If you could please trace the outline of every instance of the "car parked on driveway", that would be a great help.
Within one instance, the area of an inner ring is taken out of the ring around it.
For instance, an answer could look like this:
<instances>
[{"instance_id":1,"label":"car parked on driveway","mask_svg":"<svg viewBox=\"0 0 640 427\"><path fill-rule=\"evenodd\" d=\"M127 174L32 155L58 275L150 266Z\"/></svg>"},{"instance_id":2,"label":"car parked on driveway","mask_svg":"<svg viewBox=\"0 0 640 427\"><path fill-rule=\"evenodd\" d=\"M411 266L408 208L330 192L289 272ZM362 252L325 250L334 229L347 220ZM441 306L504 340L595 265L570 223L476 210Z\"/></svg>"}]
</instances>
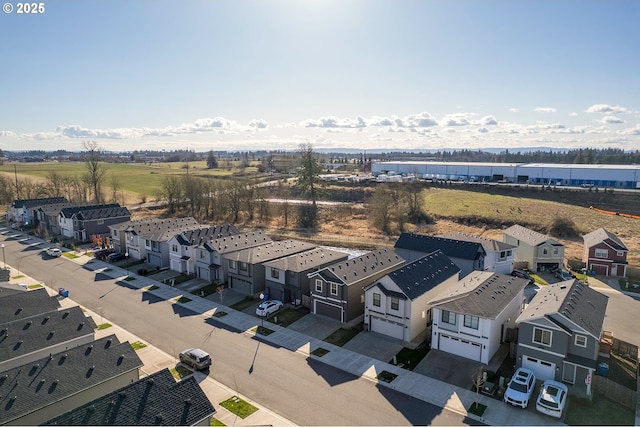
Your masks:
<instances>
[{"instance_id":1,"label":"car parked on driveway","mask_svg":"<svg viewBox=\"0 0 640 427\"><path fill-rule=\"evenodd\" d=\"M570 280L575 277L569 272L563 269L559 269L554 272L555 277L563 281Z\"/></svg>"},{"instance_id":2,"label":"car parked on driveway","mask_svg":"<svg viewBox=\"0 0 640 427\"><path fill-rule=\"evenodd\" d=\"M62 251L58 248L54 247L51 247L46 250L47 255L51 257L59 257L62 255Z\"/></svg>"},{"instance_id":3,"label":"car parked on driveway","mask_svg":"<svg viewBox=\"0 0 640 427\"><path fill-rule=\"evenodd\" d=\"M109 262L114 262L118 261L123 260L126 258L125 254L119 253L110 253L107 258Z\"/></svg>"},{"instance_id":4,"label":"car parked on driveway","mask_svg":"<svg viewBox=\"0 0 640 427\"><path fill-rule=\"evenodd\" d=\"M522 270L514 269L511 274L511 276L517 277L524 278L530 281L530 283L534 283L534 279L532 277L528 272Z\"/></svg>"},{"instance_id":5,"label":"car parked on driveway","mask_svg":"<svg viewBox=\"0 0 640 427\"><path fill-rule=\"evenodd\" d=\"M515 373L511 380L510 380L504 393L504 402L509 403L515 406L519 406L523 408L527 407L535 386L535 382L536 382L534 373L530 370L525 368L519 368Z\"/></svg>"},{"instance_id":6,"label":"car parked on driveway","mask_svg":"<svg viewBox=\"0 0 640 427\"><path fill-rule=\"evenodd\" d=\"M181 351L179 355L180 362L190 366L198 370L205 370L209 368L211 364L211 359L209 354L203 350L198 348L192 348Z\"/></svg>"},{"instance_id":7,"label":"car parked on driveway","mask_svg":"<svg viewBox=\"0 0 640 427\"><path fill-rule=\"evenodd\" d=\"M551 380L547 380L542 384L536 403L536 410L544 414L557 418L561 418L567 400L568 388L565 384Z\"/></svg>"},{"instance_id":8,"label":"car parked on driveway","mask_svg":"<svg viewBox=\"0 0 640 427\"><path fill-rule=\"evenodd\" d=\"M256 315L264 317L268 316L274 313L279 310L283 308L283 302L276 300L268 300L260 303L256 310Z\"/></svg>"}]
</instances>

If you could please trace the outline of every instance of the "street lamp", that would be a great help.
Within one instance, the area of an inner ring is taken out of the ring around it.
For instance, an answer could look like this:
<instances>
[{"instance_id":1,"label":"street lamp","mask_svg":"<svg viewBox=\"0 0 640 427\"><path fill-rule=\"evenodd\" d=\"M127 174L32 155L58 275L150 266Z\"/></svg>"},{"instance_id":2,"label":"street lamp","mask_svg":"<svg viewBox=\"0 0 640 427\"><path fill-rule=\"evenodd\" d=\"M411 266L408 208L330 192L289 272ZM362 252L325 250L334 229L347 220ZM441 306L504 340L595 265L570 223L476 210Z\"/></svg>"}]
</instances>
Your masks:
<instances>
[{"instance_id":1,"label":"street lamp","mask_svg":"<svg viewBox=\"0 0 640 427\"><path fill-rule=\"evenodd\" d=\"M127 277L129 274L129 255L128 251L125 252L126 263Z\"/></svg>"},{"instance_id":2,"label":"street lamp","mask_svg":"<svg viewBox=\"0 0 640 427\"><path fill-rule=\"evenodd\" d=\"M6 265L5 250L5 245L3 242L1 245L3 256L3 269L7 270L6 269Z\"/></svg>"},{"instance_id":3,"label":"street lamp","mask_svg":"<svg viewBox=\"0 0 640 427\"><path fill-rule=\"evenodd\" d=\"M261 333L264 333L264 315L262 315L261 318L261 323L262 321L261 328ZM261 301L261 305L264 300L264 293L261 292L259 296Z\"/></svg>"}]
</instances>

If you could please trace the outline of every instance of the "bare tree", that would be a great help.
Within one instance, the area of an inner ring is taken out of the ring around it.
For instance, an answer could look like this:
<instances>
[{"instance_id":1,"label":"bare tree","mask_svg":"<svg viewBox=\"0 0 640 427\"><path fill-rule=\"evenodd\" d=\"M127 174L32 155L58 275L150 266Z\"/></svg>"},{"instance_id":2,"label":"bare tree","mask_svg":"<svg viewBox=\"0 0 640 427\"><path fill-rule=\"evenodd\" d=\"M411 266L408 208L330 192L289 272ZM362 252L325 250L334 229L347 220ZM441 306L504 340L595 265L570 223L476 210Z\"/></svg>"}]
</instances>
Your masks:
<instances>
[{"instance_id":1,"label":"bare tree","mask_svg":"<svg viewBox=\"0 0 640 427\"><path fill-rule=\"evenodd\" d=\"M307 195L312 202L310 209L307 205L301 204L301 226L306 227L315 227L317 224L317 200L321 192L321 181L320 176L322 169L320 164L313 150L313 145L310 143L304 143L299 145L300 167L298 171L296 185L302 193Z\"/></svg>"},{"instance_id":2,"label":"bare tree","mask_svg":"<svg viewBox=\"0 0 640 427\"><path fill-rule=\"evenodd\" d=\"M174 175L166 175L162 177L161 186L161 197L167 201L169 209L169 213L171 214L175 213L176 205L179 201L181 197L182 193L182 186L178 177Z\"/></svg>"},{"instance_id":3,"label":"bare tree","mask_svg":"<svg viewBox=\"0 0 640 427\"><path fill-rule=\"evenodd\" d=\"M64 179L62 175L60 175L57 171L53 170L48 172L47 179L47 184L49 197L61 197L63 194L64 183Z\"/></svg>"},{"instance_id":4,"label":"bare tree","mask_svg":"<svg viewBox=\"0 0 640 427\"><path fill-rule=\"evenodd\" d=\"M377 187L369 204L370 219L373 226L377 228L386 234L390 234L393 216L394 206L394 199L389 186L383 184Z\"/></svg>"},{"instance_id":5,"label":"bare tree","mask_svg":"<svg viewBox=\"0 0 640 427\"><path fill-rule=\"evenodd\" d=\"M487 376L486 372L484 372L482 367L481 366L473 373L472 378L473 384L476 388L476 394L478 398L479 392L480 390L486 381L487 380ZM474 406L478 404L478 402L474 402Z\"/></svg>"},{"instance_id":6,"label":"bare tree","mask_svg":"<svg viewBox=\"0 0 640 427\"><path fill-rule=\"evenodd\" d=\"M100 204L102 201L101 189L106 169L104 165L101 161L102 157L102 150L95 141L87 141L82 144L84 149L86 150L83 157L86 167L87 173L86 171L85 181L91 189L95 203Z\"/></svg>"},{"instance_id":7,"label":"bare tree","mask_svg":"<svg viewBox=\"0 0 640 427\"><path fill-rule=\"evenodd\" d=\"M121 183L119 178L116 174L112 173L111 176L112 203L117 203L118 201L118 193L121 189ZM123 205L124 204L124 200L122 200Z\"/></svg>"}]
</instances>

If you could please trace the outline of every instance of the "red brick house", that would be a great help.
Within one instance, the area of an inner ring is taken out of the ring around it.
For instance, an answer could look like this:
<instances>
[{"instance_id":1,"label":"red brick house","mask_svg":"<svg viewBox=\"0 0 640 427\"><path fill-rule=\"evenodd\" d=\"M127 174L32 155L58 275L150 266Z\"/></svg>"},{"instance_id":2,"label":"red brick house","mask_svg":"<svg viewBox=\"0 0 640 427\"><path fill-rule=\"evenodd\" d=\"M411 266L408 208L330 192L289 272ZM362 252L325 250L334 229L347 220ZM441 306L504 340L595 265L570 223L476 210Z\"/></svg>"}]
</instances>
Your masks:
<instances>
[{"instance_id":1,"label":"red brick house","mask_svg":"<svg viewBox=\"0 0 640 427\"><path fill-rule=\"evenodd\" d=\"M583 236L584 241L583 254L583 262L590 273L594 273L598 275L627 277L627 255L628 249L618 237L603 228L600 228Z\"/></svg>"}]
</instances>

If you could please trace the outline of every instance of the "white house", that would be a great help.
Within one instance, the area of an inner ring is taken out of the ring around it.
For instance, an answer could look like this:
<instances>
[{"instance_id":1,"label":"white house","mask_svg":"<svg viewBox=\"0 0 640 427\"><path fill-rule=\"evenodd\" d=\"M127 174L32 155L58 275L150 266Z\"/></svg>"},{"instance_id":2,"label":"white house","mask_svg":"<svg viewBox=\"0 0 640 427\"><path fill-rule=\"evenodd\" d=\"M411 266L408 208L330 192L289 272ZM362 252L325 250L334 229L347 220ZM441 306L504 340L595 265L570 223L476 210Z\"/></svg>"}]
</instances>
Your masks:
<instances>
[{"instance_id":1,"label":"white house","mask_svg":"<svg viewBox=\"0 0 640 427\"><path fill-rule=\"evenodd\" d=\"M448 289L457 286L460 270L442 251L438 250L410 263L404 264L365 288L365 315L364 320L365 326L368 330L390 336L404 341L409 342L426 333L431 325L431 314L429 300Z\"/></svg>"},{"instance_id":2,"label":"white house","mask_svg":"<svg viewBox=\"0 0 640 427\"><path fill-rule=\"evenodd\" d=\"M453 232L439 235L437 237L463 241L480 243L484 249L486 253L484 261L484 271L493 272L503 274L511 274L514 268L514 263L515 255L514 250L516 246L508 243L491 239L485 237L477 236L459 232Z\"/></svg>"},{"instance_id":3,"label":"white house","mask_svg":"<svg viewBox=\"0 0 640 427\"><path fill-rule=\"evenodd\" d=\"M524 300L524 288L529 283L526 279L493 273L476 271L471 273L458 283L454 290L431 301L433 313L433 320L431 348L462 356L487 365L506 338L507 329L516 327L516 320L522 311Z\"/></svg>"},{"instance_id":4,"label":"white house","mask_svg":"<svg viewBox=\"0 0 640 427\"><path fill-rule=\"evenodd\" d=\"M535 272L549 270L562 267L564 262L564 245L560 242L545 235L529 229L520 225L513 225L503 231L503 241L516 246L514 252L516 261L527 262L529 269Z\"/></svg>"}]
</instances>

